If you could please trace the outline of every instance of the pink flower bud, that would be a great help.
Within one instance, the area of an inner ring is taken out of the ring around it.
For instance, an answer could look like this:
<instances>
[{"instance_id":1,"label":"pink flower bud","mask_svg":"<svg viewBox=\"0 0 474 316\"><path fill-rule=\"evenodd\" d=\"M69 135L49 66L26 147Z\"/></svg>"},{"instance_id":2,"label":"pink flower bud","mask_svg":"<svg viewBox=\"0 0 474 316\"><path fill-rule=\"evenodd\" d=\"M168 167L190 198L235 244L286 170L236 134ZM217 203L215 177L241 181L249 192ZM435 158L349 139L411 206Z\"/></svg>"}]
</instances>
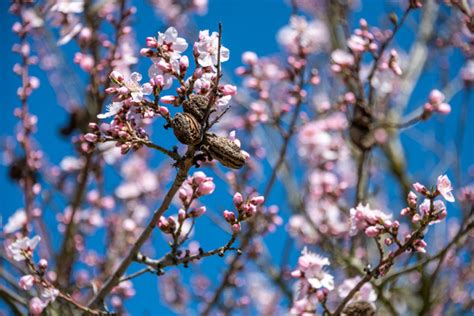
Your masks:
<instances>
[{"instance_id":1,"label":"pink flower bud","mask_svg":"<svg viewBox=\"0 0 474 316\"><path fill-rule=\"evenodd\" d=\"M391 238L386 237L384 241L385 245L389 246L393 243L393 239Z\"/></svg>"},{"instance_id":2,"label":"pink flower bud","mask_svg":"<svg viewBox=\"0 0 474 316\"><path fill-rule=\"evenodd\" d=\"M429 102L433 105L437 105L441 104L444 100L445 99L445 95L440 91L436 89L432 90L429 96Z\"/></svg>"},{"instance_id":3,"label":"pink flower bud","mask_svg":"<svg viewBox=\"0 0 474 316\"><path fill-rule=\"evenodd\" d=\"M164 230L169 225L167 219L163 216L161 216L157 224L158 228L161 228L159 229Z\"/></svg>"},{"instance_id":4,"label":"pink flower bud","mask_svg":"<svg viewBox=\"0 0 474 316\"><path fill-rule=\"evenodd\" d=\"M178 221L181 222L185 220L186 218L186 211L184 209L180 209L178 212Z\"/></svg>"},{"instance_id":5,"label":"pink flower bud","mask_svg":"<svg viewBox=\"0 0 474 316\"><path fill-rule=\"evenodd\" d=\"M321 290L317 290L316 292L316 296L319 302L324 302L322 301L326 300L327 293L325 291Z\"/></svg>"},{"instance_id":6,"label":"pink flower bud","mask_svg":"<svg viewBox=\"0 0 474 316\"><path fill-rule=\"evenodd\" d=\"M258 197L253 197L250 201L250 203L256 206L263 204L265 199L263 196L256 196Z\"/></svg>"},{"instance_id":7,"label":"pink flower bud","mask_svg":"<svg viewBox=\"0 0 474 316\"><path fill-rule=\"evenodd\" d=\"M146 46L151 48L155 48L159 45L158 44L157 40L153 37L147 37L146 40Z\"/></svg>"},{"instance_id":8,"label":"pink flower bud","mask_svg":"<svg viewBox=\"0 0 474 316\"><path fill-rule=\"evenodd\" d=\"M35 280L33 275L24 275L26 276L22 276L19 281L18 284L23 290L27 290L31 289L34 284L34 282Z\"/></svg>"},{"instance_id":9,"label":"pink flower bud","mask_svg":"<svg viewBox=\"0 0 474 316\"><path fill-rule=\"evenodd\" d=\"M201 206L201 207L195 209L190 212L190 216L195 217L195 218L200 216L206 212L206 208L205 206Z\"/></svg>"},{"instance_id":10,"label":"pink flower bud","mask_svg":"<svg viewBox=\"0 0 474 316\"><path fill-rule=\"evenodd\" d=\"M164 117L168 117L169 116L169 112L168 108L164 107L165 106L160 106L159 110L160 114Z\"/></svg>"},{"instance_id":11,"label":"pink flower bud","mask_svg":"<svg viewBox=\"0 0 474 316\"><path fill-rule=\"evenodd\" d=\"M403 208L400 213L401 216L405 216L409 214L410 213L410 209L408 208Z\"/></svg>"},{"instance_id":12,"label":"pink flower bud","mask_svg":"<svg viewBox=\"0 0 474 316\"><path fill-rule=\"evenodd\" d=\"M212 177L211 180L202 182L199 186L198 189L198 194L201 195L206 195L210 194L214 191L215 187L215 185L212 181Z\"/></svg>"},{"instance_id":13,"label":"pink flower bud","mask_svg":"<svg viewBox=\"0 0 474 316\"><path fill-rule=\"evenodd\" d=\"M178 192L179 197L182 201L186 201L188 197L188 194L186 190L182 189L181 188Z\"/></svg>"},{"instance_id":14,"label":"pink flower bud","mask_svg":"<svg viewBox=\"0 0 474 316\"><path fill-rule=\"evenodd\" d=\"M43 258L39 260L38 265L39 268L44 271L47 269L48 265L48 261L45 259Z\"/></svg>"},{"instance_id":15,"label":"pink flower bud","mask_svg":"<svg viewBox=\"0 0 474 316\"><path fill-rule=\"evenodd\" d=\"M124 77L120 72L116 71L112 71L109 77L110 77L111 80L115 82L120 83L124 81Z\"/></svg>"},{"instance_id":16,"label":"pink flower bud","mask_svg":"<svg viewBox=\"0 0 474 316\"><path fill-rule=\"evenodd\" d=\"M427 188L423 185L417 182L413 184L413 188L416 189L414 190L424 195L426 195L428 192Z\"/></svg>"},{"instance_id":17,"label":"pink flower bud","mask_svg":"<svg viewBox=\"0 0 474 316\"><path fill-rule=\"evenodd\" d=\"M233 223L235 220L235 214L233 212L226 210L223 213L223 215L226 221L230 223Z\"/></svg>"},{"instance_id":18,"label":"pink flower bud","mask_svg":"<svg viewBox=\"0 0 474 316\"><path fill-rule=\"evenodd\" d=\"M116 87L108 87L110 88L106 88L105 91L107 94L115 94L117 91Z\"/></svg>"},{"instance_id":19,"label":"pink flower bud","mask_svg":"<svg viewBox=\"0 0 474 316\"><path fill-rule=\"evenodd\" d=\"M233 201L234 205L238 208L242 205L243 201L243 197L241 193L237 192L236 192L233 197Z\"/></svg>"},{"instance_id":20,"label":"pink flower bud","mask_svg":"<svg viewBox=\"0 0 474 316\"><path fill-rule=\"evenodd\" d=\"M33 315L40 315L44 309L46 305L41 299L37 297L34 297L30 300L29 305L29 312Z\"/></svg>"},{"instance_id":21,"label":"pink flower bud","mask_svg":"<svg viewBox=\"0 0 474 316\"><path fill-rule=\"evenodd\" d=\"M167 95L168 96L164 96L160 98L160 101L165 104L174 104L174 102L175 102L177 98L175 96Z\"/></svg>"},{"instance_id":22,"label":"pink flower bud","mask_svg":"<svg viewBox=\"0 0 474 316\"><path fill-rule=\"evenodd\" d=\"M258 57L256 53L249 51L247 51L242 54L242 62L245 64L250 65L254 65L257 63L258 59Z\"/></svg>"},{"instance_id":23,"label":"pink flower bud","mask_svg":"<svg viewBox=\"0 0 474 316\"><path fill-rule=\"evenodd\" d=\"M376 227L374 226L370 226L365 229L365 234L369 237L375 237L379 235L380 234L380 230Z\"/></svg>"},{"instance_id":24,"label":"pink flower bud","mask_svg":"<svg viewBox=\"0 0 474 316\"><path fill-rule=\"evenodd\" d=\"M241 231L241 227L240 223L236 223L234 224L233 224L231 228L233 233L237 234L238 233Z\"/></svg>"},{"instance_id":25,"label":"pink flower bud","mask_svg":"<svg viewBox=\"0 0 474 316\"><path fill-rule=\"evenodd\" d=\"M436 109L438 113L445 114L449 114L451 111L451 106L449 104L445 103L442 103L438 105L437 109Z\"/></svg>"},{"instance_id":26,"label":"pink flower bud","mask_svg":"<svg viewBox=\"0 0 474 316\"><path fill-rule=\"evenodd\" d=\"M95 134L92 133L88 133L84 135L85 140L89 142L94 143L98 140L98 136Z\"/></svg>"},{"instance_id":27,"label":"pink flower bud","mask_svg":"<svg viewBox=\"0 0 474 316\"><path fill-rule=\"evenodd\" d=\"M192 184L196 186L200 185L203 181L207 179L207 177L205 173L201 171L198 171L194 173L192 177Z\"/></svg>"},{"instance_id":28,"label":"pink flower bud","mask_svg":"<svg viewBox=\"0 0 474 316\"><path fill-rule=\"evenodd\" d=\"M227 84L222 87L221 88L222 93L226 96L229 96L227 95L233 96L237 94L237 87L233 85Z\"/></svg>"},{"instance_id":29,"label":"pink flower bud","mask_svg":"<svg viewBox=\"0 0 474 316\"><path fill-rule=\"evenodd\" d=\"M181 76L182 75L186 72L189 66L189 60L187 56L182 56L179 61L179 67Z\"/></svg>"}]
</instances>

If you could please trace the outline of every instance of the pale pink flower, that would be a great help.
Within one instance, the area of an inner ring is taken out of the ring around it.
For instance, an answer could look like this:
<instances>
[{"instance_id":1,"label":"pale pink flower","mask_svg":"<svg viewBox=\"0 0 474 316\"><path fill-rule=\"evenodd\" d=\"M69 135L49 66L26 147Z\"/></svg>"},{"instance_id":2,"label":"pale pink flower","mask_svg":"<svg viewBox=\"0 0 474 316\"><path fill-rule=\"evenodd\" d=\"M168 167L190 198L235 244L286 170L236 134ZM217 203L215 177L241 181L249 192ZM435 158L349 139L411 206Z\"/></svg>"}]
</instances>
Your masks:
<instances>
[{"instance_id":1,"label":"pale pink flower","mask_svg":"<svg viewBox=\"0 0 474 316\"><path fill-rule=\"evenodd\" d=\"M364 38L360 36L356 35L352 35L348 40L348 47L355 53L361 53L365 51L368 47L369 42Z\"/></svg>"},{"instance_id":2,"label":"pale pink flower","mask_svg":"<svg viewBox=\"0 0 474 316\"><path fill-rule=\"evenodd\" d=\"M158 46L174 60L178 60L183 52L187 49L188 45L185 39L178 36L177 30L173 27L169 27L163 34L159 32L157 40Z\"/></svg>"},{"instance_id":3,"label":"pale pink flower","mask_svg":"<svg viewBox=\"0 0 474 316\"><path fill-rule=\"evenodd\" d=\"M9 234L14 232L22 228L27 222L27 217L26 212L22 209L18 209L14 214L9 217L7 223L4 227L3 231L5 234Z\"/></svg>"},{"instance_id":4,"label":"pale pink flower","mask_svg":"<svg viewBox=\"0 0 474 316\"><path fill-rule=\"evenodd\" d=\"M41 299L37 297L34 297L30 300L29 305L29 312L33 315L40 315L43 311L47 304L44 303Z\"/></svg>"},{"instance_id":5,"label":"pale pink flower","mask_svg":"<svg viewBox=\"0 0 474 316\"><path fill-rule=\"evenodd\" d=\"M198 55L198 62L200 66L205 67L214 67L217 65L218 47L218 33L214 32L209 36L209 30L205 30L199 32L199 41L195 43L194 48ZM225 47L221 45L220 56L220 61L221 63L229 60L230 51Z\"/></svg>"},{"instance_id":6,"label":"pale pink flower","mask_svg":"<svg viewBox=\"0 0 474 316\"><path fill-rule=\"evenodd\" d=\"M360 301L365 301L371 303L375 303L377 299L377 295L371 283L367 282L354 294L352 298L349 302ZM361 277L357 276L350 279L346 279L338 288L338 294L340 298L345 298L349 293L360 281Z\"/></svg>"},{"instance_id":7,"label":"pale pink flower","mask_svg":"<svg viewBox=\"0 0 474 316\"><path fill-rule=\"evenodd\" d=\"M47 287L42 289L41 295L45 302L49 303L50 302L54 302L59 294L59 290L53 287Z\"/></svg>"},{"instance_id":8,"label":"pale pink flower","mask_svg":"<svg viewBox=\"0 0 474 316\"><path fill-rule=\"evenodd\" d=\"M440 193L445 199L446 201L450 202L454 202L455 200L454 196L451 191L453 190L451 183L447 175L443 175L438 177L437 182L437 189Z\"/></svg>"},{"instance_id":9,"label":"pale pink flower","mask_svg":"<svg viewBox=\"0 0 474 316\"><path fill-rule=\"evenodd\" d=\"M277 37L278 42L286 48L290 52L296 54L301 47L305 53L312 53L321 50L327 46L329 39L328 31L324 23L318 20L307 21L305 17L301 16L291 16L289 25L285 26L278 32Z\"/></svg>"},{"instance_id":10,"label":"pale pink flower","mask_svg":"<svg viewBox=\"0 0 474 316\"><path fill-rule=\"evenodd\" d=\"M82 13L84 9L84 0L56 0L54 5L50 8L50 11L54 12L58 12L66 14L76 13Z\"/></svg>"},{"instance_id":11,"label":"pale pink flower","mask_svg":"<svg viewBox=\"0 0 474 316\"><path fill-rule=\"evenodd\" d=\"M293 277L303 278L302 282L306 282L314 289L320 289L324 288L330 291L334 289L334 280L333 276L323 270L325 266L330 264L328 258L322 257L307 250L306 246L302 252L298 260L298 268L291 273Z\"/></svg>"},{"instance_id":12,"label":"pale pink flower","mask_svg":"<svg viewBox=\"0 0 474 316\"><path fill-rule=\"evenodd\" d=\"M129 90L126 92L130 93L131 97L134 102L141 102L143 99L144 95L150 95L153 91L152 87L149 82L142 85L140 83L141 79L142 81L142 77L141 73L133 72L128 80L125 81L124 86Z\"/></svg>"},{"instance_id":13,"label":"pale pink flower","mask_svg":"<svg viewBox=\"0 0 474 316\"><path fill-rule=\"evenodd\" d=\"M106 113L102 113L97 115L97 118L100 119L104 119L115 116L116 115L122 110L124 104L122 103L124 102L113 102L113 103L106 106Z\"/></svg>"},{"instance_id":14,"label":"pale pink flower","mask_svg":"<svg viewBox=\"0 0 474 316\"><path fill-rule=\"evenodd\" d=\"M23 290L27 290L31 289L34 284L35 279L33 275L24 275L26 276L22 276L19 281L18 284Z\"/></svg>"},{"instance_id":15,"label":"pale pink flower","mask_svg":"<svg viewBox=\"0 0 474 316\"><path fill-rule=\"evenodd\" d=\"M25 237L18 239L12 244L8 246L9 252L13 255L13 259L16 261L22 261L26 259L28 254L30 257L32 252L36 247L41 239L39 236L34 236L32 239Z\"/></svg>"}]
</instances>

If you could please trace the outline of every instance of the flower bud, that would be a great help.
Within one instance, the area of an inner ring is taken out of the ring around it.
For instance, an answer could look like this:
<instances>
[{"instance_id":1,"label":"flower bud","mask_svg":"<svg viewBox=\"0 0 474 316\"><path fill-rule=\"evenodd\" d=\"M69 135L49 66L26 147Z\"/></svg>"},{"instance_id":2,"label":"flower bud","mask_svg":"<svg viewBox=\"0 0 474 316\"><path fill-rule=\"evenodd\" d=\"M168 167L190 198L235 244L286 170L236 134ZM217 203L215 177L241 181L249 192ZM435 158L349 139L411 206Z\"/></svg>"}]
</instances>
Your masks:
<instances>
[{"instance_id":1,"label":"flower bud","mask_svg":"<svg viewBox=\"0 0 474 316\"><path fill-rule=\"evenodd\" d=\"M198 194L201 195L206 195L210 194L214 191L215 187L215 184L211 181L213 180L208 180L210 181L205 181L200 184L198 188Z\"/></svg>"},{"instance_id":2,"label":"flower bud","mask_svg":"<svg viewBox=\"0 0 474 316\"><path fill-rule=\"evenodd\" d=\"M374 226L370 226L365 229L365 234L369 237L375 237L379 235L380 234L380 230L376 227Z\"/></svg>"},{"instance_id":3,"label":"flower bud","mask_svg":"<svg viewBox=\"0 0 474 316\"><path fill-rule=\"evenodd\" d=\"M190 212L190 216L195 218L200 216L206 212L206 208L205 206L201 206L201 207L195 209Z\"/></svg>"},{"instance_id":4,"label":"flower bud","mask_svg":"<svg viewBox=\"0 0 474 316\"><path fill-rule=\"evenodd\" d=\"M263 196L256 196L258 197L253 197L250 201L250 203L256 206L259 205L263 204L265 199L264 198Z\"/></svg>"},{"instance_id":5,"label":"flower bud","mask_svg":"<svg viewBox=\"0 0 474 316\"><path fill-rule=\"evenodd\" d=\"M35 280L33 275L24 275L26 276L22 276L19 281L18 284L23 290L27 290L31 289L33 285Z\"/></svg>"},{"instance_id":6,"label":"flower bud","mask_svg":"<svg viewBox=\"0 0 474 316\"><path fill-rule=\"evenodd\" d=\"M241 231L241 227L240 223L236 223L234 224L233 224L231 228L233 233L237 234L238 233Z\"/></svg>"},{"instance_id":7,"label":"flower bud","mask_svg":"<svg viewBox=\"0 0 474 316\"><path fill-rule=\"evenodd\" d=\"M230 223L233 223L235 220L235 214L233 212L226 210L223 213L223 215L226 221Z\"/></svg>"},{"instance_id":8,"label":"flower bud","mask_svg":"<svg viewBox=\"0 0 474 316\"><path fill-rule=\"evenodd\" d=\"M48 261L46 259L42 258L43 259L40 259L38 263L38 268L39 266L40 270L45 271L47 269L48 265Z\"/></svg>"},{"instance_id":9,"label":"flower bud","mask_svg":"<svg viewBox=\"0 0 474 316\"><path fill-rule=\"evenodd\" d=\"M233 201L234 205L239 209L243 202L243 197L241 193L237 192L236 192L233 197Z\"/></svg>"},{"instance_id":10,"label":"flower bud","mask_svg":"<svg viewBox=\"0 0 474 316\"><path fill-rule=\"evenodd\" d=\"M30 301L29 304L29 312L33 315L40 315L46 306L46 305L41 299L37 297L33 297Z\"/></svg>"},{"instance_id":11,"label":"flower bud","mask_svg":"<svg viewBox=\"0 0 474 316\"><path fill-rule=\"evenodd\" d=\"M112 71L109 77L110 77L111 80L117 83L120 83L124 81L124 77L120 72L116 71Z\"/></svg>"}]
</instances>

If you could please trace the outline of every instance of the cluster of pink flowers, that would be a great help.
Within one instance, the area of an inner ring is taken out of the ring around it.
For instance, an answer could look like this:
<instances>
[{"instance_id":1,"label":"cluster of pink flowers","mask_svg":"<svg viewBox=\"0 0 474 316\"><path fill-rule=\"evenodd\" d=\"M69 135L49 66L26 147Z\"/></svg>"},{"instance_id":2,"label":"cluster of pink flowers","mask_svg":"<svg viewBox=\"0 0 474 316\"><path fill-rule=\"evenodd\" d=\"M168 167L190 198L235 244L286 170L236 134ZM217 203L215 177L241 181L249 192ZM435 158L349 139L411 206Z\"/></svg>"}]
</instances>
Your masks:
<instances>
[{"instance_id":1,"label":"cluster of pink flowers","mask_svg":"<svg viewBox=\"0 0 474 316\"><path fill-rule=\"evenodd\" d=\"M207 177L205 173L201 171L196 171L191 178L190 176L181 187L179 191L179 198L183 206L178 212L177 220L173 215L166 218L162 216L157 224L158 228L165 233L169 234L173 234L178 230L178 225L183 225L186 219L199 217L206 212L206 206L201 206L191 207L194 201L200 197L214 193L215 185L212 177Z\"/></svg>"},{"instance_id":2,"label":"cluster of pink flowers","mask_svg":"<svg viewBox=\"0 0 474 316\"><path fill-rule=\"evenodd\" d=\"M9 255L16 261L26 261L31 274L24 275L19 279L18 286L22 289L26 291L30 290L35 285L39 286L41 298L35 296L29 300L29 308L32 315L40 315L48 304L55 301L59 294L59 290L54 287L45 279L45 275L48 265L48 261L45 259L40 259L36 266L33 260L33 252L38 245L41 239L38 235L32 238L26 237L20 238L8 246Z\"/></svg>"},{"instance_id":3,"label":"cluster of pink flowers","mask_svg":"<svg viewBox=\"0 0 474 316\"><path fill-rule=\"evenodd\" d=\"M436 191L431 192L423 185L419 183L415 183L413 186L415 191L426 197L419 206L417 211L417 195L411 191L408 195L407 200L408 204L407 208L402 209L401 214L403 216L410 216L412 223L426 222L430 225L437 223L446 218L447 214L446 206L442 200L435 200L436 196L441 195L446 201L451 202L455 201L454 195L452 193L453 188L449 179L445 174L437 178Z\"/></svg>"},{"instance_id":4,"label":"cluster of pink flowers","mask_svg":"<svg viewBox=\"0 0 474 316\"><path fill-rule=\"evenodd\" d=\"M289 221L289 231L294 236L298 236L305 243L314 243L318 241L321 233L337 236L342 236L348 229L345 216L337 206L336 200L340 200L346 191L353 183L350 173L351 167L350 151L340 134L347 126L347 120L343 114L336 112L325 117L305 124L298 134L298 153L309 168L307 178L309 193L305 202L307 217L300 214L293 214ZM325 111L330 112L330 108ZM323 115L326 112L322 110Z\"/></svg>"},{"instance_id":5,"label":"cluster of pink flowers","mask_svg":"<svg viewBox=\"0 0 474 316\"><path fill-rule=\"evenodd\" d=\"M302 315L306 313L316 313L315 307L318 301L324 301L329 291L334 290L334 277L329 273L325 269L330 263L328 258L322 257L307 250L307 248L304 248L298 260L298 268L291 273L291 276L299 280L297 287L298 291L297 298L293 303L291 314Z\"/></svg>"},{"instance_id":6,"label":"cluster of pink flowers","mask_svg":"<svg viewBox=\"0 0 474 316\"><path fill-rule=\"evenodd\" d=\"M350 213L351 226L350 229L350 234L353 235L357 234L360 231L364 231L368 237L375 237L391 229L397 231L400 225L398 221L392 221L392 215L386 214L379 210L375 209L371 209L369 205L360 204L355 208L351 208Z\"/></svg>"}]
</instances>

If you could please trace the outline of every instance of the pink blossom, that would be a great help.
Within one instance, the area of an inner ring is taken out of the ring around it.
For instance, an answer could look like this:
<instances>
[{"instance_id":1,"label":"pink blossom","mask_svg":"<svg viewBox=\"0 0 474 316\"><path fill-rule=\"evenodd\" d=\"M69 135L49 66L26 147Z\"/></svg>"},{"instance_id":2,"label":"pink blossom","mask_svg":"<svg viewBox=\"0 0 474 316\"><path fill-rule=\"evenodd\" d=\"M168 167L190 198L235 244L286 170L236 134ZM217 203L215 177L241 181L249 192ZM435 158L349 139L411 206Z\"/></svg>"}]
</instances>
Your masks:
<instances>
[{"instance_id":1,"label":"pink blossom","mask_svg":"<svg viewBox=\"0 0 474 316\"><path fill-rule=\"evenodd\" d=\"M20 229L25 225L27 224L27 217L26 212L22 209L18 209L15 213L8 218L8 220L3 229L4 234L9 234L14 232Z\"/></svg>"},{"instance_id":2,"label":"pink blossom","mask_svg":"<svg viewBox=\"0 0 474 316\"><path fill-rule=\"evenodd\" d=\"M290 19L290 23L279 31L277 35L278 42L286 48L290 53L297 54L300 47L307 54L319 51L327 46L329 39L328 31L324 23L319 20L315 20L308 22L304 16L292 16Z\"/></svg>"},{"instance_id":3,"label":"pink blossom","mask_svg":"<svg viewBox=\"0 0 474 316\"><path fill-rule=\"evenodd\" d=\"M359 301L365 301L371 303L375 303L377 299L377 294L370 282L367 282L354 294L350 302ZM344 280L344 281L338 288L338 294L340 298L345 298L349 293L360 281L362 277L356 276L356 277Z\"/></svg>"},{"instance_id":4,"label":"pink blossom","mask_svg":"<svg viewBox=\"0 0 474 316\"><path fill-rule=\"evenodd\" d=\"M453 190L451 183L447 175L443 175L438 177L437 182L437 189L441 195L445 198L446 201L450 202L454 202L455 200L454 196L451 191Z\"/></svg>"},{"instance_id":5,"label":"pink blossom","mask_svg":"<svg viewBox=\"0 0 474 316\"><path fill-rule=\"evenodd\" d=\"M240 232L241 231L241 227L240 223L236 223L232 225L231 228L233 233L236 234Z\"/></svg>"},{"instance_id":6,"label":"pink blossom","mask_svg":"<svg viewBox=\"0 0 474 316\"><path fill-rule=\"evenodd\" d=\"M413 184L413 188L416 189L414 190L424 195L426 195L428 193L428 189L423 185L417 182Z\"/></svg>"},{"instance_id":7,"label":"pink blossom","mask_svg":"<svg viewBox=\"0 0 474 316\"><path fill-rule=\"evenodd\" d=\"M301 275L302 280L303 284L307 282L311 288L316 289L325 289L330 290L334 289L334 283L333 276L328 273L324 271L324 266L331 264L328 259L315 254L307 250L306 246L302 252L298 260L298 269L292 272L292 275ZM296 273L297 270L299 273Z\"/></svg>"},{"instance_id":8,"label":"pink blossom","mask_svg":"<svg viewBox=\"0 0 474 316\"><path fill-rule=\"evenodd\" d=\"M198 217L202 215L206 212L206 207L204 206L200 206L202 207L199 207L195 209L194 209L190 212L190 216L193 217Z\"/></svg>"},{"instance_id":9,"label":"pink blossom","mask_svg":"<svg viewBox=\"0 0 474 316\"><path fill-rule=\"evenodd\" d=\"M40 241L42 239L38 236L34 236L32 239L25 237L18 239L12 244L8 246L9 251L10 251L13 256L14 261L22 261L26 259L27 257L31 257L32 253L32 252L36 247Z\"/></svg>"},{"instance_id":10,"label":"pink blossom","mask_svg":"<svg viewBox=\"0 0 474 316\"><path fill-rule=\"evenodd\" d=\"M122 110L124 103L122 102L112 102L114 103L110 104L106 107L107 111L106 113L100 114L97 115L97 118L102 119L103 119L115 116L116 115Z\"/></svg>"},{"instance_id":11,"label":"pink blossom","mask_svg":"<svg viewBox=\"0 0 474 316\"><path fill-rule=\"evenodd\" d=\"M40 315L43 311L47 304L44 303L41 299L37 297L34 297L30 300L29 305L29 312L33 315Z\"/></svg>"},{"instance_id":12,"label":"pink blossom","mask_svg":"<svg viewBox=\"0 0 474 316\"><path fill-rule=\"evenodd\" d=\"M350 234L353 235L357 234L357 232L361 230L365 230L370 226L374 226L387 224L391 224L391 220L392 216L384 213L382 211L375 209L371 209L369 205L364 205L360 204L355 208L350 208L350 217L351 223ZM375 234L375 229L370 229L368 234Z\"/></svg>"},{"instance_id":13,"label":"pink blossom","mask_svg":"<svg viewBox=\"0 0 474 316\"><path fill-rule=\"evenodd\" d=\"M179 35L177 31L174 27L170 27L163 33L158 32L157 45L161 48L163 52L167 54L174 60L178 60L182 53L187 49L188 45L185 39L177 36Z\"/></svg>"},{"instance_id":14,"label":"pink blossom","mask_svg":"<svg viewBox=\"0 0 474 316\"><path fill-rule=\"evenodd\" d=\"M236 192L233 197L233 201L234 205L238 208L243 204L243 197L241 193L237 192Z\"/></svg>"},{"instance_id":15,"label":"pink blossom","mask_svg":"<svg viewBox=\"0 0 474 316\"><path fill-rule=\"evenodd\" d=\"M53 287L47 287L42 289L41 295L45 302L49 303L50 302L54 302L59 294L59 290Z\"/></svg>"},{"instance_id":16,"label":"pink blossom","mask_svg":"<svg viewBox=\"0 0 474 316\"><path fill-rule=\"evenodd\" d=\"M194 44L194 49L198 56L197 58L200 66L205 67L214 67L217 65L218 45L218 33L214 32L209 36L209 30L205 30L199 32L199 41ZM230 52L225 46L221 46L220 53L220 61L221 63L229 60L229 56Z\"/></svg>"},{"instance_id":17,"label":"pink blossom","mask_svg":"<svg viewBox=\"0 0 474 316\"><path fill-rule=\"evenodd\" d=\"M258 57L256 53L249 51L247 51L242 54L242 61L243 63L251 66L256 64L258 60Z\"/></svg>"},{"instance_id":18,"label":"pink blossom","mask_svg":"<svg viewBox=\"0 0 474 316\"><path fill-rule=\"evenodd\" d=\"M212 180L212 178L208 178L200 184L197 191L199 195L206 195L210 194L214 191L215 187L215 185Z\"/></svg>"},{"instance_id":19,"label":"pink blossom","mask_svg":"<svg viewBox=\"0 0 474 316\"><path fill-rule=\"evenodd\" d=\"M34 284L35 280L35 279L33 275L26 275L21 277L18 284L23 290L27 290L31 289Z\"/></svg>"}]
</instances>

